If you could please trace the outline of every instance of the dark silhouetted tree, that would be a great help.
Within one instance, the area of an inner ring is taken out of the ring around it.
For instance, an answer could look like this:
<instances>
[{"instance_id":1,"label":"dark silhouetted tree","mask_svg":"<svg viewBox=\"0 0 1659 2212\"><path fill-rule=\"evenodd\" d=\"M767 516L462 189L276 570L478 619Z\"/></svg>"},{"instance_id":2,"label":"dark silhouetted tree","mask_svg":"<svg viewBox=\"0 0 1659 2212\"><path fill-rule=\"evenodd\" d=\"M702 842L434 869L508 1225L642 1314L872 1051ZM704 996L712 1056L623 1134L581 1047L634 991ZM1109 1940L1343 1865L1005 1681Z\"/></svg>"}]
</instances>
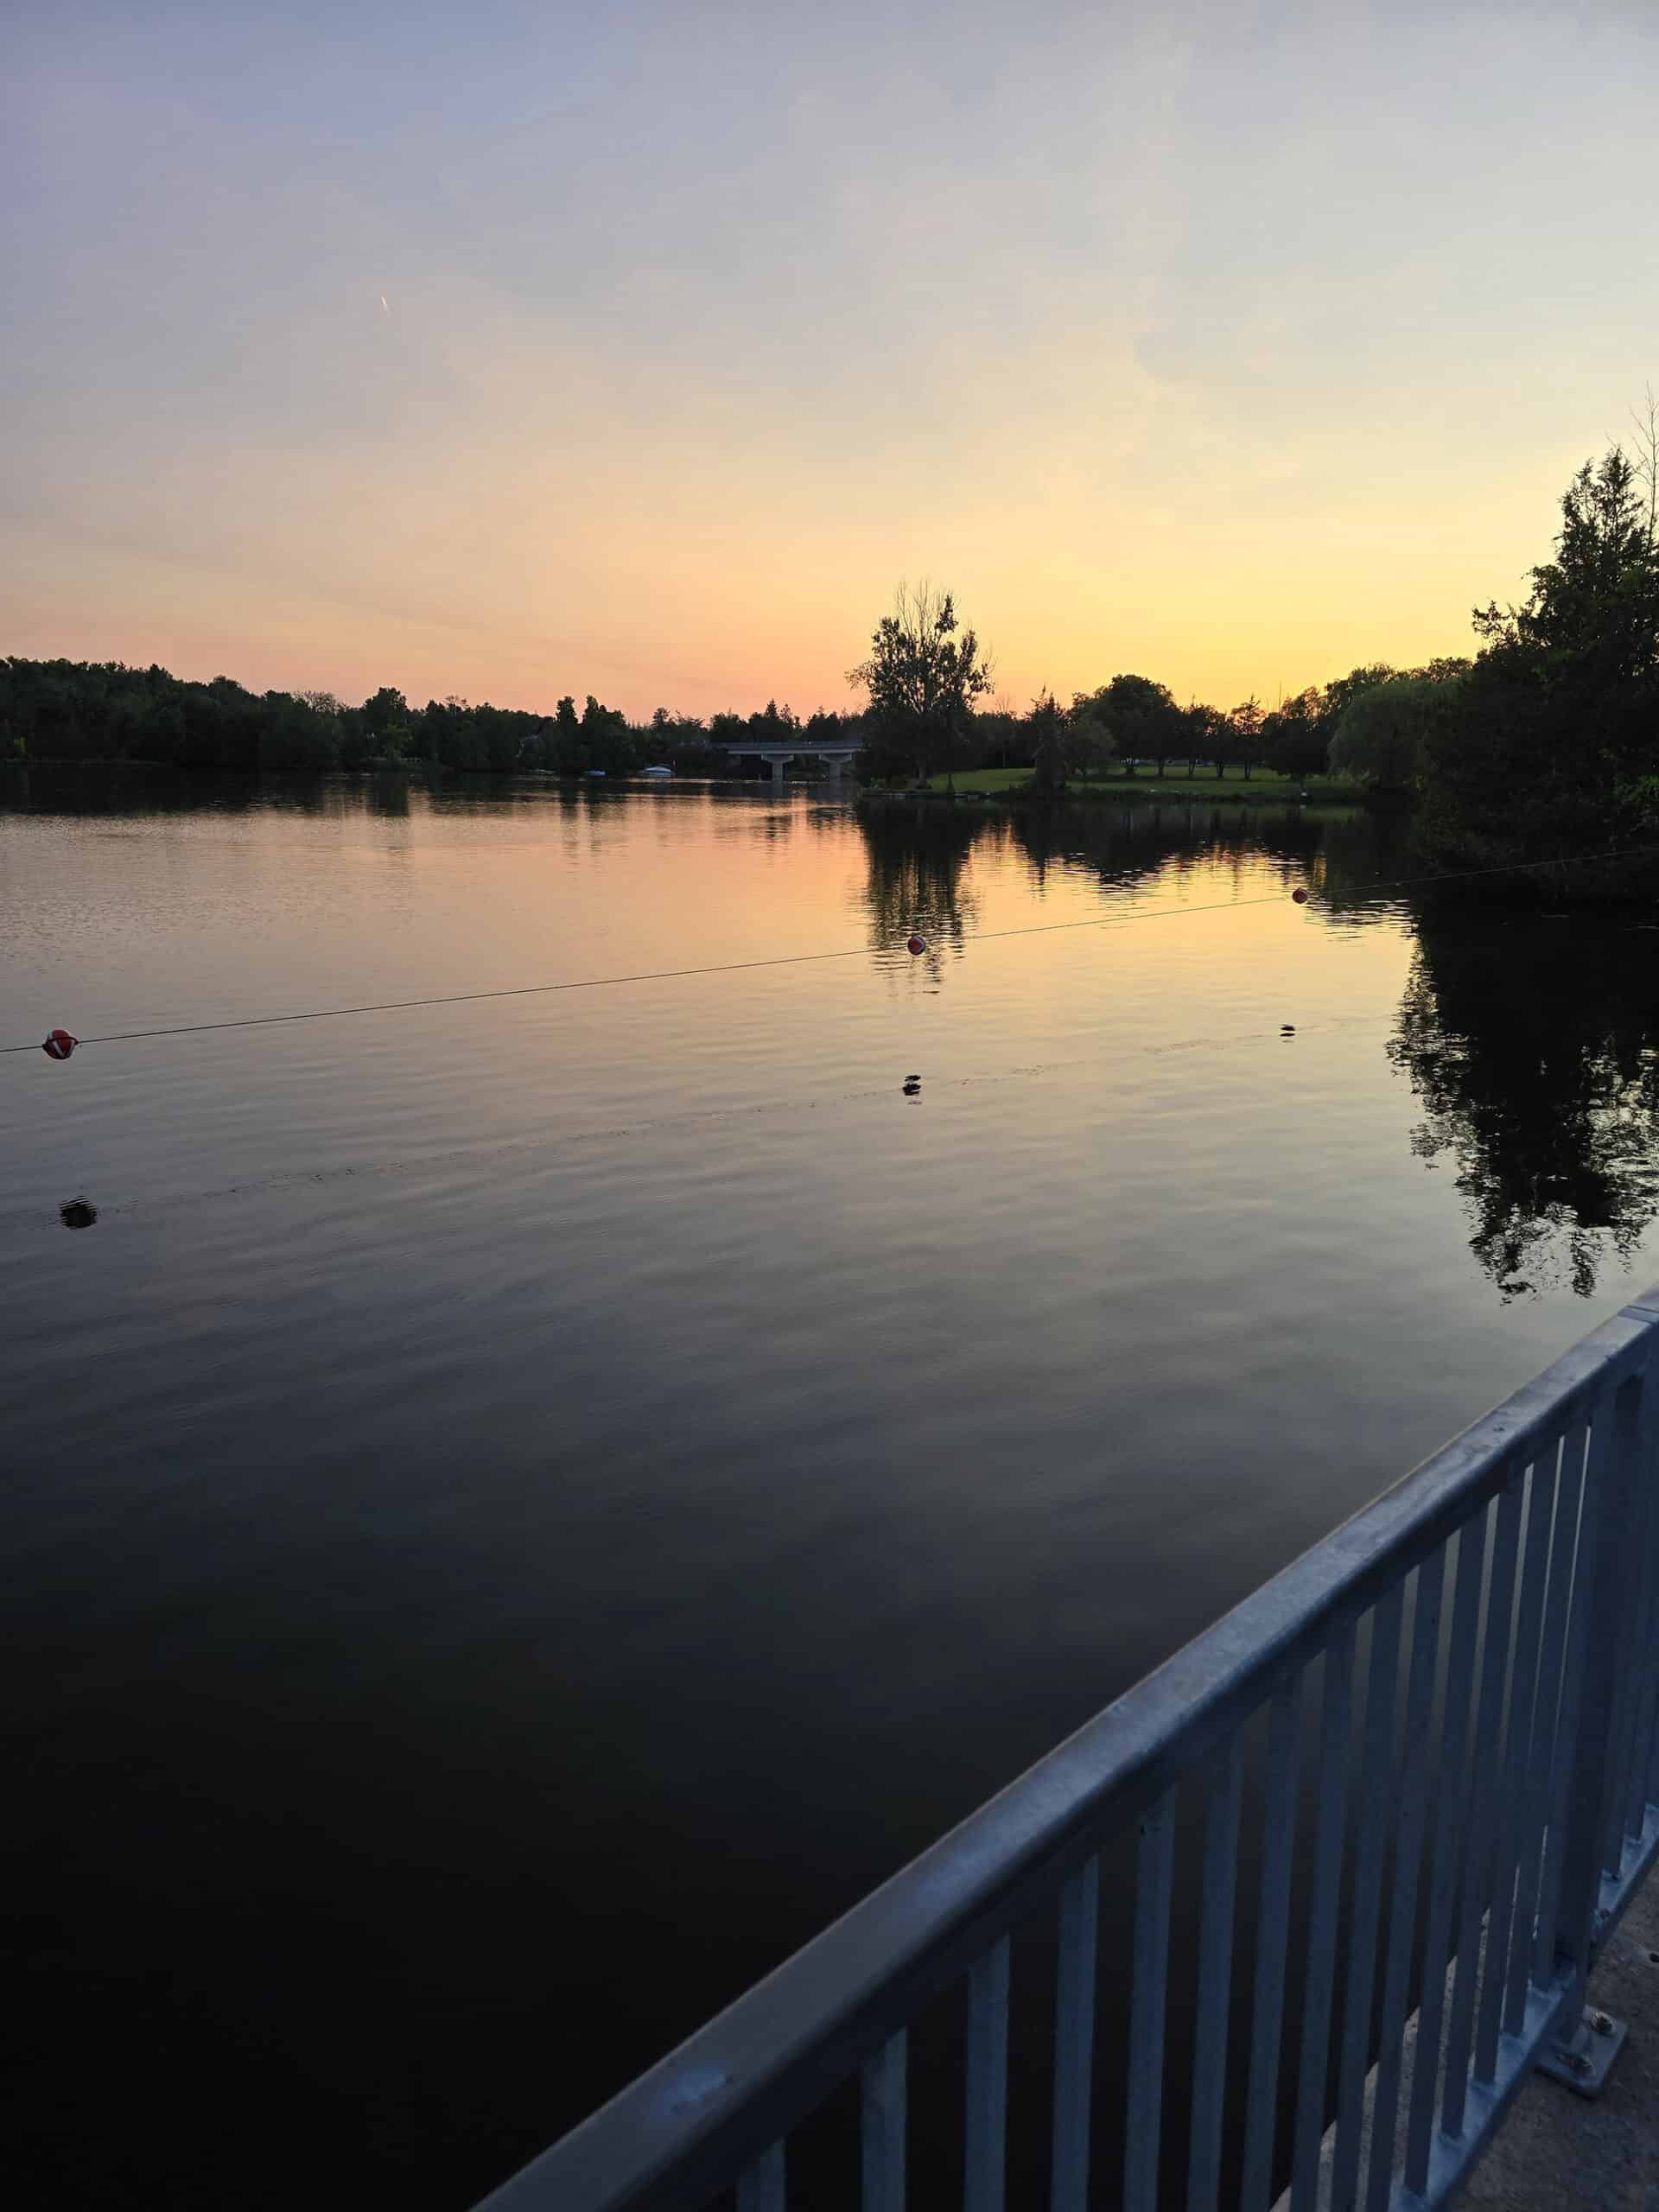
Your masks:
<instances>
[{"instance_id":1,"label":"dark silhouetted tree","mask_svg":"<svg viewBox=\"0 0 1659 2212\"><path fill-rule=\"evenodd\" d=\"M1330 746L1330 766L1334 775L1379 791L1406 792L1415 785L1433 722L1447 702L1446 686L1427 677L1399 676L1367 688L1351 701L1338 722Z\"/></svg>"},{"instance_id":2,"label":"dark silhouetted tree","mask_svg":"<svg viewBox=\"0 0 1659 2212\"><path fill-rule=\"evenodd\" d=\"M874 779L888 780L899 773L912 773L918 785L942 770L954 791L954 772L967 743L976 702L991 689L992 671L975 630L960 626L951 594L936 591L925 582L914 588L902 582L896 590L893 612L880 619L873 635L869 657L849 673L849 681L868 693L867 738L861 771Z\"/></svg>"},{"instance_id":3,"label":"dark silhouetted tree","mask_svg":"<svg viewBox=\"0 0 1659 2212\"><path fill-rule=\"evenodd\" d=\"M1138 763L1150 760L1162 776L1171 759L1180 757L1189 739L1185 718L1167 686L1151 678L1124 672L1092 694L1079 694L1073 699L1074 712L1089 712L1110 734L1117 757L1123 762L1126 773L1132 776Z\"/></svg>"},{"instance_id":4,"label":"dark silhouetted tree","mask_svg":"<svg viewBox=\"0 0 1659 2212\"><path fill-rule=\"evenodd\" d=\"M1230 753L1242 765L1245 781L1249 781L1254 767L1262 757L1264 714L1253 693L1232 710L1229 718L1231 737Z\"/></svg>"}]
</instances>

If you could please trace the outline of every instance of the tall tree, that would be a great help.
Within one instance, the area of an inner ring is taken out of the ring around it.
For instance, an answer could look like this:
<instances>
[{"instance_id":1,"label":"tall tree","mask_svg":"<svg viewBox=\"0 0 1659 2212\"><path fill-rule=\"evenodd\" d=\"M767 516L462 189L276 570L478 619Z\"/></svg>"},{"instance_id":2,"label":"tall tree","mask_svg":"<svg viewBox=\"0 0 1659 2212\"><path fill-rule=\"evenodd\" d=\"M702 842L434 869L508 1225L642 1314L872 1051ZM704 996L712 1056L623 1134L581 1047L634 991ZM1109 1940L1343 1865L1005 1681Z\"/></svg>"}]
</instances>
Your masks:
<instances>
[{"instance_id":1,"label":"tall tree","mask_svg":"<svg viewBox=\"0 0 1659 2212\"><path fill-rule=\"evenodd\" d=\"M1644 456L1634 464L1618 446L1578 471L1563 493L1554 557L1531 570L1531 590L1521 606L1477 607L1471 619L1483 646L1472 668L1455 682L1455 712L1439 717L1427 739L1422 776L1424 831L1440 864L1574 859L1643 827L1640 793L1659 760L1659 546Z\"/></svg>"},{"instance_id":2,"label":"tall tree","mask_svg":"<svg viewBox=\"0 0 1659 2212\"><path fill-rule=\"evenodd\" d=\"M1286 775L1304 779L1321 773L1325 769L1329 734L1322 720L1320 695L1317 689L1311 688L1283 702L1265 718L1262 734L1262 753L1269 766Z\"/></svg>"},{"instance_id":3,"label":"tall tree","mask_svg":"<svg viewBox=\"0 0 1659 2212\"><path fill-rule=\"evenodd\" d=\"M1426 677L1399 676L1363 690L1351 701L1339 720L1331 742L1330 760L1333 773L1381 791L1406 791L1414 785L1433 721L1448 695L1444 686Z\"/></svg>"},{"instance_id":4,"label":"tall tree","mask_svg":"<svg viewBox=\"0 0 1659 2212\"><path fill-rule=\"evenodd\" d=\"M1069 710L1060 707L1051 692L1044 691L1033 702L1026 721L1033 772L1032 788L1040 798L1056 798L1065 792L1070 775L1084 765L1088 748L1112 741L1088 707Z\"/></svg>"},{"instance_id":5,"label":"tall tree","mask_svg":"<svg viewBox=\"0 0 1659 2212\"><path fill-rule=\"evenodd\" d=\"M1183 712L1184 734L1181 753L1186 761L1188 779L1193 779L1199 760L1214 761L1219 769L1224 763L1230 725L1224 711L1206 702L1192 702Z\"/></svg>"},{"instance_id":6,"label":"tall tree","mask_svg":"<svg viewBox=\"0 0 1659 2212\"><path fill-rule=\"evenodd\" d=\"M764 708L748 715L747 727L749 736L759 742L787 744L799 734L799 720L787 703L780 709L774 699L769 698Z\"/></svg>"},{"instance_id":7,"label":"tall tree","mask_svg":"<svg viewBox=\"0 0 1659 2212\"><path fill-rule=\"evenodd\" d=\"M1171 758L1179 757L1189 734L1185 716L1168 688L1158 681L1132 673L1120 673L1093 694L1077 696L1073 710L1087 708L1111 734L1117 756L1123 761L1126 773L1132 776L1138 761L1151 760L1162 776Z\"/></svg>"},{"instance_id":8,"label":"tall tree","mask_svg":"<svg viewBox=\"0 0 1659 2212\"><path fill-rule=\"evenodd\" d=\"M1074 695L1071 709L1065 715L1065 758L1069 769L1086 779L1104 770L1117 751L1117 737L1094 695Z\"/></svg>"},{"instance_id":9,"label":"tall tree","mask_svg":"<svg viewBox=\"0 0 1659 2212\"><path fill-rule=\"evenodd\" d=\"M1243 765L1244 779L1249 781L1254 766L1261 757L1264 715L1256 696L1253 694L1234 709L1229 717L1232 736L1232 750Z\"/></svg>"},{"instance_id":10,"label":"tall tree","mask_svg":"<svg viewBox=\"0 0 1659 2212\"><path fill-rule=\"evenodd\" d=\"M625 716L620 710L607 708L589 693L586 698L580 725L579 743L584 753L583 767L598 769L612 774L623 773L634 766L634 742Z\"/></svg>"},{"instance_id":11,"label":"tall tree","mask_svg":"<svg viewBox=\"0 0 1659 2212\"><path fill-rule=\"evenodd\" d=\"M1531 591L1523 605L1500 610L1495 602L1475 611L1472 626L1486 644L1530 664L1536 677L1547 689L1567 682L1586 691L1646 677L1659 664L1659 559L1653 499L1630 460L1615 445L1597 465L1586 461L1563 495L1556 558L1533 569Z\"/></svg>"},{"instance_id":12,"label":"tall tree","mask_svg":"<svg viewBox=\"0 0 1659 2212\"><path fill-rule=\"evenodd\" d=\"M849 682L868 693L869 730L865 750L871 767L889 778L902 767L912 772L918 786L942 767L954 792L954 770L966 743L975 703L990 691L993 671L975 630L960 626L951 593L936 591L925 581L917 586L898 585L892 613L881 618L873 633L869 657L849 672Z\"/></svg>"}]
</instances>

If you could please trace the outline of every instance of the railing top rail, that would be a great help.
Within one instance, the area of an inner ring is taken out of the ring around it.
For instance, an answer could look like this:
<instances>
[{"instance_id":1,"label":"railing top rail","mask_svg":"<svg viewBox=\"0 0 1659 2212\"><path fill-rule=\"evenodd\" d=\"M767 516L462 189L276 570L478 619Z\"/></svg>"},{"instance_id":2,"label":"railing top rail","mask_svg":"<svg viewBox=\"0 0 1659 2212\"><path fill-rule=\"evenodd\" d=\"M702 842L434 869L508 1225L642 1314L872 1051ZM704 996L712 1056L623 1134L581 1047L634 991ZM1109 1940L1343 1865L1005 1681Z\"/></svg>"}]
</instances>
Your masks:
<instances>
[{"instance_id":1,"label":"railing top rail","mask_svg":"<svg viewBox=\"0 0 1659 2212\"><path fill-rule=\"evenodd\" d=\"M838 2085L928 1994L975 1958L1069 1864L1135 1817L1209 1745L1247 1718L1290 1673L1321 1650L1335 1623L1358 1611L1477 1511L1510 1470L1571 1424L1596 1391L1637 1371L1659 1341L1659 1289L1656 1286L1340 1526L1107 1707L577 2127L483 2200L480 2212L645 2212L648 2207L695 2206Z\"/></svg>"}]
</instances>

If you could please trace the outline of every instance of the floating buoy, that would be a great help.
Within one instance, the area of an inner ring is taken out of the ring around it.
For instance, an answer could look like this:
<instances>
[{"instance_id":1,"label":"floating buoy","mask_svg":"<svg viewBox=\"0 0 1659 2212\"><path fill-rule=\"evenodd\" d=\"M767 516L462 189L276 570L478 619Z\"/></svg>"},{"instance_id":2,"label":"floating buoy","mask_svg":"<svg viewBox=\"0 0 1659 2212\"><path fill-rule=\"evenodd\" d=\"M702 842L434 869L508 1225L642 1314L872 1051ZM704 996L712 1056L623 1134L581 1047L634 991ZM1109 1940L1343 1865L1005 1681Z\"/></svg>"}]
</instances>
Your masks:
<instances>
[{"instance_id":1,"label":"floating buoy","mask_svg":"<svg viewBox=\"0 0 1659 2212\"><path fill-rule=\"evenodd\" d=\"M60 1209L60 1217L63 1225L70 1230L80 1230L92 1225L98 1218L98 1209L83 1197L64 1203Z\"/></svg>"},{"instance_id":2,"label":"floating buoy","mask_svg":"<svg viewBox=\"0 0 1659 2212\"><path fill-rule=\"evenodd\" d=\"M1308 893L1305 888L1299 887L1293 892L1292 896L1294 902L1301 905L1307 903Z\"/></svg>"},{"instance_id":3,"label":"floating buoy","mask_svg":"<svg viewBox=\"0 0 1659 2212\"><path fill-rule=\"evenodd\" d=\"M926 940L918 934L912 934L907 940L908 951L913 956L919 956L926 950Z\"/></svg>"},{"instance_id":4,"label":"floating buoy","mask_svg":"<svg viewBox=\"0 0 1659 2212\"><path fill-rule=\"evenodd\" d=\"M54 1027L48 1033L42 1045L42 1049L49 1058L57 1060L67 1060L76 1048L79 1040L61 1027Z\"/></svg>"},{"instance_id":5,"label":"floating buoy","mask_svg":"<svg viewBox=\"0 0 1659 2212\"><path fill-rule=\"evenodd\" d=\"M1294 1036L1295 1033L1294 1025L1282 1024L1281 1031L1282 1036Z\"/></svg>"}]
</instances>

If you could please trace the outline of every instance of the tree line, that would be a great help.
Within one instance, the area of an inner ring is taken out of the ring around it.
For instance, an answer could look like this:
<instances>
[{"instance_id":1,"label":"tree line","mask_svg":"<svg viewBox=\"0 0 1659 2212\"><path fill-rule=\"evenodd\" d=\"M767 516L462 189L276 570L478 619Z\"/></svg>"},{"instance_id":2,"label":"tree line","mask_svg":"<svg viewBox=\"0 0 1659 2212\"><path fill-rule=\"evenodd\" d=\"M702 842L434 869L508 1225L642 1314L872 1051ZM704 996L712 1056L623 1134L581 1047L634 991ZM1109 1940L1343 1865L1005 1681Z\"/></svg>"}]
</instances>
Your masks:
<instances>
[{"instance_id":1,"label":"tree line","mask_svg":"<svg viewBox=\"0 0 1659 2212\"><path fill-rule=\"evenodd\" d=\"M1579 470L1563 493L1553 557L1535 568L1522 603L1471 610L1478 652L1402 671L1379 660L1265 709L1255 696L1229 709L1177 698L1157 679L1126 672L1064 704L1045 690L1022 715L983 705L994 673L976 631L962 626L951 594L902 588L849 680L868 692L869 734L861 768L878 780L926 780L972 766L1027 766L1035 794L1051 798L1116 760L1120 773L1236 769L1245 779L1260 766L1305 780L1327 774L1417 802L1428 851L1437 861L1504 866L1575 857L1595 847L1659 837L1659 405L1650 395L1630 453L1617 443Z\"/></svg>"},{"instance_id":2,"label":"tree line","mask_svg":"<svg viewBox=\"0 0 1659 2212\"><path fill-rule=\"evenodd\" d=\"M798 715L787 705L700 717L660 707L642 724L588 695L581 708L567 695L549 715L450 697L416 707L390 685L355 706L320 690L251 691L226 676L198 683L152 665L0 658L0 760L149 763L203 770L394 770L428 766L464 772L626 773L649 765L669 765L683 774L729 773L728 746L778 745L862 740L860 768L866 780L919 779L972 766L1031 767L1052 788L1116 761L1122 773L1192 772L1202 763L1248 778L1262 766L1300 777L1324 773L1332 732L1357 691L1395 676L1385 664L1360 670L1263 713L1253 699L1227 712L1203 703L1180 707L1165 685L1139 675L1120 675L1061 712L1046 696L1023 716L983 701L988 680L973 632L959 639L950 598L900 588L901 614L883 618L876 651L858 674L871 695L868 710Z\"/></svg>"},{"instance_id":3,"label":"tree line","mask_svg":"<svg viewBox=\"0 0 1659 2212\"><path fill-rule=\"evenodd\" d=\"M0 658L0 761L149 762L194 770L386 770L434 768L464 772L627 773L650 765L668 765L682 774L731 773L726 746L845 741L862 730L861 715L820 711L804 720L773 701L750 715L726 711L704 720L661 706L642 724L588 695L581 709L569 695L549 715L473 703L454 696L418 708L390 685L354 706L321 690L252 692L226 676L204 683L179 678L160 666Z\"/></svg>"},{"instance_id":4,"label":"tree line","mask_svg":"<svg viewBox=\"0 0 1659 2212\"><path fill-rule=\"evenodd\" d=\"M1120 775L1274 771L1305 781L1327 775L1414 798L1433 853L1498 866L1583 851L1594 842L1659 836L1659 407L1650 397L1630 454L1618 444L1577 472L1562 497L1554 557L1534 569L1523 603L1472 610L1477 652L1403 671L1379 659L1266 708L1254 695L1230 709L1177 696L1156 677L1125 671L1064 704L1046 690L1021 714L995 695L991 657L949 592L903 585L849 679L863 702L849 715L821 709L803 721L786 705L701 718L660 707L642 724L588 695L581 710L569 695L548 715L447 698L417 709L391 686L353 707L321 690L251 692L225 676L203 683L118 664L0 660L0 760L143 760L213 770L426 768L487 772L620 773L661 763L682 773L731 773L731 746L858 740L862 779L919 785L973 767L1025 768L1038 796L1059 797L1071 781L1116 766Z\"/></svg>"},{"instance_id":5,"label":"tree line","mask_svg":"<svg viewBox=\"0 0 1659 2212\"><path fill-rule=\"evenodd\" d=\"M1618 444L1579 469L1563 493L1553 557L1530 570L1530 589L1520 605L1490 603L1471 611L1479 650L1472 659L1390 677L1351 702L1332 735L1332 771L1414 798L1425 852L1433 860L1497 866L1570 859L1595 849L1649 843L1659 833L1659 410L1651 397L1631 455ZM1624 869L1633 888L1641 872Z\"/></svg>"},{"instance_id":6,"label":"tree line","mask_svg":"<svg viewBox=\"0 0 1659 2212\"><path fill-rule=\"evenodd\" d=\"M1191 779L1202 767L1224 776L1233 767L1245 781L1262 766L1304 779L1326 773L1336 730L1359 695L1396 678L1389 664L1372 664L1266 709L1255 696L1226 710L1196 700L1181 704L1166 684L1141 674L1121 673L1093 690L1075 693L1068 707L1045 690L1022 715L988 699L995 671L976 630L963 626L952 594L924 585L899 585L892 611L878 622L867 658L849 672L849 681L868 695L867 733L859 770L868 781L921 783L981 767L1028 768L1038 793L1058 796L1073 779L1094 776L1115 763L1119 774L1165 776L1178 766ZM1440 681L1470 666L1467 661L1440 661L1413 674L1413 680Z\"/></svg>"}]
</instances>

